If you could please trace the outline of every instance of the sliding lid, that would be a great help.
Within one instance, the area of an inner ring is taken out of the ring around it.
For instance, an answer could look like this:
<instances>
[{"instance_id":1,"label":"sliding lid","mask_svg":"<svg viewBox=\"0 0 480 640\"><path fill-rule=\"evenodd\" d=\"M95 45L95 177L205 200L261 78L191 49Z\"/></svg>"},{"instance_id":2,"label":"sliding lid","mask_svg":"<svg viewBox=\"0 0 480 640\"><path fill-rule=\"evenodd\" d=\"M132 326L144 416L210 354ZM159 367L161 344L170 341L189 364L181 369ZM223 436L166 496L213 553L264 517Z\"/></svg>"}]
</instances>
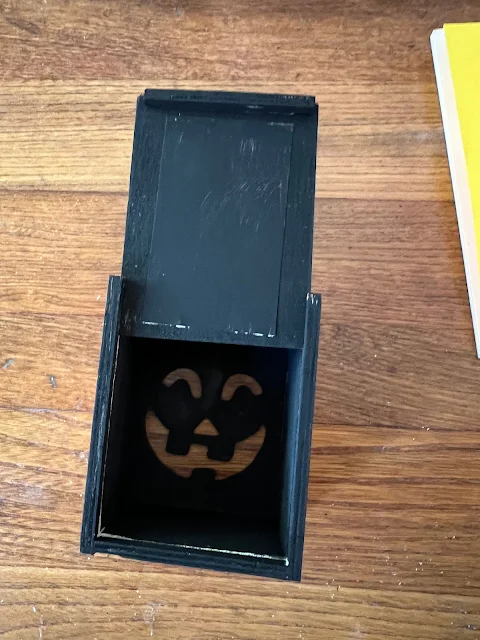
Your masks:
<instances>
[{"instance_id":1,"label":"sliding lid","mask_svg":"<svg viewBox=\"0 0 480 640\"><path fill-rule=\"evenodd\" d=\"M302 346L306 298L310 287L317 115L317 107L312 97L251 94L148 90L138 100L122 275L126 281L124 331L130 335L288 346Z\"/></svg>"}]
</instances>

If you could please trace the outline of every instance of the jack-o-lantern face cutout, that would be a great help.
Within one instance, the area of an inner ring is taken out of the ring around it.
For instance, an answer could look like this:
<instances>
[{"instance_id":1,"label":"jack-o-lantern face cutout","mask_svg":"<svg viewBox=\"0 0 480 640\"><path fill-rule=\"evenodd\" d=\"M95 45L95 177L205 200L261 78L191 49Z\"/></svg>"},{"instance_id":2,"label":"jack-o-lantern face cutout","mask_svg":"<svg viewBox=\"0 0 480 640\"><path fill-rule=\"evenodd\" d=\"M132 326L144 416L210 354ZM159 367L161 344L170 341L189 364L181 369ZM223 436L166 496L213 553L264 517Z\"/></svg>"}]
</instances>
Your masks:
<instances>
[{"instance_id":1,"label":"jack-o-lantern face cutout","mask_svg":"<svg viewBox=\"0 0 480 640\"><path fill-rule=\"evenodd\" d=\"M233 374L225 382L219 372L210 372L203 383L197 373L190 369L180 368L171 372L163 379L156 406L146 413L146 433L149 444L160 461L180 477L189 478L194 469L212 469L217 481L241 472L253 462L264 443L266 431L263 421L263 407L262 388L254 378L245 374Z\"/></svg>"}]
</instances>

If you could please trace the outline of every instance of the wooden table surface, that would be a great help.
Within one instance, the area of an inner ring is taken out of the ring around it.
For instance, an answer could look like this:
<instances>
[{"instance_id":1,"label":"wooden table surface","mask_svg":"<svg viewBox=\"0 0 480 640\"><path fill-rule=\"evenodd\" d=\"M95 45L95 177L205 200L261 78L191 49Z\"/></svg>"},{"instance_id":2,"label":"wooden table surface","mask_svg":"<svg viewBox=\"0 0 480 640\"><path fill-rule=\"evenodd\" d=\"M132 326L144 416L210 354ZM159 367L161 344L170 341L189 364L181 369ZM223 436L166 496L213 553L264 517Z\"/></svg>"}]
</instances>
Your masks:
<instances>
[{"instance_id":1,"label":"wooden table surface","mask_svg":"<svg viewBox=\"0 0 480 640\"><path fill-rule=\"evenodd\" d=\"M476 360L463 266L429 44L430 31L445 22L480 20L478 0L241 0L115 1L5 0L0 9L0 637L10 640L63 638L280 639L480 639L480 362ZM79 554L79 534L107 277L120 272L136 97L146 87L206 88L315 94L320 110L313 290L324 295L303 576L299 584Z\"/></svg>"}]
</instances>

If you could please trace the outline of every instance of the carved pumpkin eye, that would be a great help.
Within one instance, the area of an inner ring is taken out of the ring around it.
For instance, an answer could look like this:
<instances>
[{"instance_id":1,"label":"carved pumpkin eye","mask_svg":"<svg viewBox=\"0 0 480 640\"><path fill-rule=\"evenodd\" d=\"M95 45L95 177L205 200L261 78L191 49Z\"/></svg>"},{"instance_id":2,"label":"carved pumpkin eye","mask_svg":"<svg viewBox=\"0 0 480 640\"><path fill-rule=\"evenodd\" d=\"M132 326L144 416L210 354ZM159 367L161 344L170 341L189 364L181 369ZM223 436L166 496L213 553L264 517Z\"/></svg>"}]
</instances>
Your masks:
<instances>
[{"instance_id":1,"label":"carved pumpkin eye","mask_svg":"<svg viewBox=\"0 0 480 640\"><path fill-rule=\"evenodd\" d=\"M171 372L164 378L163 383L165 386L170 387L176 382L180 380L185 380L189 385L192 396L196 399L200 399L202 394L202 387L200 378L196 372L187 368L178 368Z\"/></svg>"},{"instance_id":2,"label":"carved pumpkin eye","mask_svg":"<svg viewBox=\"0 0 480 640\"><path fill-rule=\"evenodd\" d=\"M245 374L234 374L228 378L222 390L221 399L224 401L230 401L236 391L240 387L247 387L255 396L262 395L262 388L256 380L250 376Z\"/></svg>"}]
</instances>

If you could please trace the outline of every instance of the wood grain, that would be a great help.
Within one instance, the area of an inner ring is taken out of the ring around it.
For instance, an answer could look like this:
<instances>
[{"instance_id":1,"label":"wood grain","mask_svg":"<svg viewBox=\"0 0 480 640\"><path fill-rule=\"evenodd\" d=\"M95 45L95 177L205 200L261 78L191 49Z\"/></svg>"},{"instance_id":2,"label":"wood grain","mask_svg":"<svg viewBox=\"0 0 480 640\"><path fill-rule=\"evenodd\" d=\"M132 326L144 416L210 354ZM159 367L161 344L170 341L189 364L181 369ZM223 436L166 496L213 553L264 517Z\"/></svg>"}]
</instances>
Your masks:
<instances>
[{"instance_id":1,"label":"wood grain","mask_svg":"<svg viewBox=\"0 0 480 640\"><path fill-rule=\"evenodd\" d=\"M480 364L475 355L466 288L428 39L431 30L447 21L480 20L480 5L472 0L368 1L219 0L78 2L7 0L1 4L0 171L0 635L11 640L80 638L263 639L480 639L480 546L478 529L480 497ZM78 545L98 357L108 275L120 271L136 96L147 86L222 89L315 94L320 110L313 290L324 293L309 495L303 582L294 584L96 556L79 556Z\"/></svg>"},{"instance_id":2,"label":"wood grain","mask_svg":"<svg viewBox=\"0 0 480 640\"><path fill-rule=\"evenodd\" d=\"M252 91L300 92L316 95L320 103L319 151L317 161L317 195L322 197L365 198L374 190L378 199L450 200L451 192L434 78L431 70L428 83L419 87L403 83L397 86L377 84L373 95L369 84L356 83L347 86L322 80L299 84L258 81L225 83L199 81L187 83L190 88L211 88L244 90L247 85ZM0 141L5 151L0 158L0 185L7 189L61 190L127 193L136 97L146 87L169 88L173 83L146 75L142 81L110 81L107 87L100 81L5 81L0 89ZM24 163L27 155L31 162Z\"/></svg>"}]
</instances>

